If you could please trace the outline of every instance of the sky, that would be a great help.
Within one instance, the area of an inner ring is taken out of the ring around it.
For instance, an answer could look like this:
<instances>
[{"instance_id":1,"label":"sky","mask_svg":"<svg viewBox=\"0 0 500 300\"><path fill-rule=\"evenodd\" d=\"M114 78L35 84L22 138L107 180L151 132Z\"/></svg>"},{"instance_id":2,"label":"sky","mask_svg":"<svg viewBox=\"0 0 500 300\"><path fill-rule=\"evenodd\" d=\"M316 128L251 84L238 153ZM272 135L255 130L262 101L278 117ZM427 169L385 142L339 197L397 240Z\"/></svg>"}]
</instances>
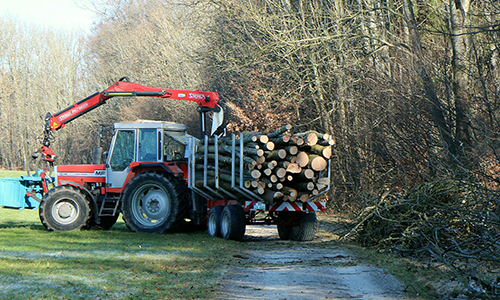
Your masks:
<instances>
[{"instance_id":1,"label":"sky","mask_svg":"<svg viewBox=\"0 0 500 300\"><path fill-rule=\"evenodd\" d=\"M36 26L40 26L44 28L52 28L82 31L85 33L90 33L90 28L95 20L94 13L89 10L82 8L82 4L88 1L62 0L0 0L0 17L11 17L27 23L31 23Z\"/></svg>"}]
</instances>

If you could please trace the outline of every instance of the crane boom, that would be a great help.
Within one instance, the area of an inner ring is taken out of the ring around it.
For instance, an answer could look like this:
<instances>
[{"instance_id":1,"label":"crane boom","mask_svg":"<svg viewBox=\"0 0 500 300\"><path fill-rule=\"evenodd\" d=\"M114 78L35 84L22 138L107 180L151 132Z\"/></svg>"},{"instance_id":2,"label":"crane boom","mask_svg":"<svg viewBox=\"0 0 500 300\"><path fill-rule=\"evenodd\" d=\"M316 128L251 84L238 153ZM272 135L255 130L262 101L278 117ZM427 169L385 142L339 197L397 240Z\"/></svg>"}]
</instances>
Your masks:
<instances>
[{"instance_id":1,"label":"crane boom","mask_svg":"<svg viewBox=\"0 0 500 300\"><path fill-rule=\"evenodd\" d=\"M55 156L50 147L52 132L64 128L66 124L106 103L107 100L114 97L129 97L138 96L162 98L196 102L198 105L197 109L202 116L202 135L205 131L204 126L205 113L211 111L217 114L222 114L222 108L219 101L219 96L217 92L209 92L198 90L183 90L148 87L137 83L130 82L125 77L117 81L111 86L103 91L95 93L54 114L48 113L45 118L44 135L41 151L46 161L53 162Z\"/></svg>"}]
</instances>

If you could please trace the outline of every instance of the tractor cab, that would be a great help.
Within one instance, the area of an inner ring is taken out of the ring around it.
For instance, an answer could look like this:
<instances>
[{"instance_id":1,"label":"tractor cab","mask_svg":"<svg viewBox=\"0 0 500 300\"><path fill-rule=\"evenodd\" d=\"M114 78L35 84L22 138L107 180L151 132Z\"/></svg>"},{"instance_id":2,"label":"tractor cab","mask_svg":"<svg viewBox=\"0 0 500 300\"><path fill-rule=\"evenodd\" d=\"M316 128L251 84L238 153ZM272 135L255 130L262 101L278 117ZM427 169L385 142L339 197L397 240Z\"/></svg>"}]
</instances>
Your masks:
<instances>
[{"instance_id":1,"label":"tractor cab","mask_svg":"<svg viewBox=\"0 0 500 300\"><path fill-rule=\"evenodd\" d=\"M141 120L135 122L115 123L115 133L110 148L106 163L106 171L108 188L122 188L126 179L130 172L131 164L135 162L142 163L151 163L178 162L187 160L186 149L190 148L190 135L187 134L185 125L170 122Z\"/></svg>"}]
</instances>

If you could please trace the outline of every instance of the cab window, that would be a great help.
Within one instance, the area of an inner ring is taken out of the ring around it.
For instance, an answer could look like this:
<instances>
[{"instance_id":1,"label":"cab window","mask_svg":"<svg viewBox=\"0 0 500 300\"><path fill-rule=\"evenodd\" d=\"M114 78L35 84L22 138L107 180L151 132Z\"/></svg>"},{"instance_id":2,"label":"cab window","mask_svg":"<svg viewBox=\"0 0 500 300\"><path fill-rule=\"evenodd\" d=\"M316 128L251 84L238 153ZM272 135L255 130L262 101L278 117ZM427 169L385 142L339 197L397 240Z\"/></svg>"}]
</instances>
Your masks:
<instances>
[{"instance_id":1,"label":"cab window","mask_svg":"<svg viewBox=\"0 0 500 300\"><path fill-rule=\"evenodd\" d=\"M143 162L156 162L158 158L157 130L153 128L154 129L140 129L139 132L138 158L138 161Z\"/></svg>"},{"instance_id":2,"label":"cab window","mask_svg":"<svg viewBox=\"0 0 500 300\"><path fill-rule=\"evenodd\" d=\"M109 163L112 171L122 171L126 169L134 159L134 131L130 130L122 130L117 132L114 146Z\"/></svg>"},{"instance_id":3,"label":"cab window","mask_svg":"<svg viewBox=\"0 0 500 300\"><path fill-rule=\"evenodd\" d=\"M175 139L171 136L169 134L165 133L164 138L164 151L165 161L182 160L184 159L185 151L186 146L182 143Z\"/></svg>"}]
</instances>

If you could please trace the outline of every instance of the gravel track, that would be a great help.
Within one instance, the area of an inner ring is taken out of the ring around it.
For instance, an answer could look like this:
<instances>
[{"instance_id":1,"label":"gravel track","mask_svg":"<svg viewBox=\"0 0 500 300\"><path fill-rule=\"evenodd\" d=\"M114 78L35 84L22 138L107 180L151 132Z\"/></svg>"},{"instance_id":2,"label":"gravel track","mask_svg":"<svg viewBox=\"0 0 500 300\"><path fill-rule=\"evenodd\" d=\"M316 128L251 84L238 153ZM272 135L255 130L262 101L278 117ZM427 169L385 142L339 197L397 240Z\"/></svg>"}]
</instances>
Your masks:
<instances>
[{"instance_id":1,"label":"gravel track","mask_svg":"<svg viewBox=\"0 0 500 300\"><path fill-rule=\"evenodd\" d=\"M217 293L217 299L277 299L281 300L310 299L360 299L367 300L384 299L389 300L410 299L405 295L404 288L395 278L383 270L364 263L347 249L333 243L325 243L318 237L314 241L301 243L286 241L280 241L275 226L247 226L244 244L248 245L248 249L239 255L234 256L234 264L228 268L223 276L223 280Z\"/></svg>"}]
</instances>

